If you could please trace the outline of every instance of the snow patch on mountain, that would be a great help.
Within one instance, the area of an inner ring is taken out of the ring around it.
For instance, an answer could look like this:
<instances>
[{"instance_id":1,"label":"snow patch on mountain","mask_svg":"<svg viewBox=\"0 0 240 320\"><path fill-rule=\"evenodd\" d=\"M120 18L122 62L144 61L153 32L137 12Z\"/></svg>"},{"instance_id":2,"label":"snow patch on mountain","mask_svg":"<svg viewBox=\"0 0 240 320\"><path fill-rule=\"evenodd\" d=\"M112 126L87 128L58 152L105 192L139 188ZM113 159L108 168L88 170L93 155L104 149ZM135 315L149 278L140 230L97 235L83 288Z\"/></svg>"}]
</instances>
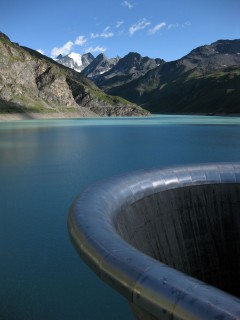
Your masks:
<instances>
[{"instance_id":1,"label":"snow patch on mountain","mask_svg":"<svg viewBox=\"0 0 240 320\"><path fill-rule=\"evenodd\" d=\"M55 61L65 66L73 69L76 71L80 72L85 68L94 60L94 56L90 53L87 53L82 55L78 53L77 53L72 52L65 56L59 55Z\"/></svg>"},{"instance_id":2,"label":"snow patch on mountain","mask_svg":"<svg viewBox=\"0 0 240 320\"><path fill-rule=\"evenodd\" d=\"M68 54L68 57L72 59L73 59L74 63L78 65L79 67L82 66L82 57L81 55L77 53L71 52L72 53Z\"/></svg>"}]
</instances>

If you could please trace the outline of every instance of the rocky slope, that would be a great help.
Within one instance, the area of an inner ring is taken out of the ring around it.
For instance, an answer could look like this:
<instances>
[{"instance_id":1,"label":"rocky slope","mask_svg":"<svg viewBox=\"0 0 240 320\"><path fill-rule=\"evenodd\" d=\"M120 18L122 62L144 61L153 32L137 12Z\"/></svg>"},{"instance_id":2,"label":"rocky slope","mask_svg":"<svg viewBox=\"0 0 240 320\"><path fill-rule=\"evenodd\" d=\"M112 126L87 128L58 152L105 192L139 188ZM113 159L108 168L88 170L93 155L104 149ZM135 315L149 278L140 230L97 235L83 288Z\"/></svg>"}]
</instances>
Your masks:
<instances>
[{"instance_id":1,"label":"rocky slope","mask_svg":"<svg viewBox=\"0 0 240 320\"><path fill-rule=\"evenodd\" d=\"M113 83L106 91L112 94L116 94L140 105L152 112L161 113L240 113L240 79L239 75L240 57L240 40L220 40L210 45L202 46L193 50L186 56L178 60L161 64L157 67L148 71L147 73L129 82L117 86Z\"/></svg>"},{"instance_id":2,"label":"rocky slope","mask_svg":"<svg viewBox=\"0 0 240 320\"><path fill-rule=\"evenodd\" d=\"M75 71L61 65L49 58L40 54L36 51L28 48L22 47L15 43L12 43L8 37L0 32L0 113L19 112L26 112L24 113L37 112L53 113L60 112L78 112L79 116L114 115L146 115L147 112L123 99L107 95L97 88L92 82Z\"/></svg>"}]
</instances>

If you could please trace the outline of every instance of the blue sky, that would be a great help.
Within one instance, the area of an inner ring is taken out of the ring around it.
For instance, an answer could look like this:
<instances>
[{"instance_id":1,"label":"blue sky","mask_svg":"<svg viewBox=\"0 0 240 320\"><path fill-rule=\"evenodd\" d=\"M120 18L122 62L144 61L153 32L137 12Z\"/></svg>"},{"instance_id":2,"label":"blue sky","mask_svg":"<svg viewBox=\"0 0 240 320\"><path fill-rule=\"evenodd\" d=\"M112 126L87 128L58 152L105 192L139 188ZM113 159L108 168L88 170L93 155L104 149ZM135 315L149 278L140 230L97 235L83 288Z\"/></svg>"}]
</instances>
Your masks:
<instances>
[{"instance_id":1,"label":"blue sky","mask_svg":"<svg viewBox=\"0 0 240 320\"><path fill-rule=\"evenodd\" d=\"M168 0L164 1L158 0L72 0L64 1L44 0L40 1L28 0L2 0L0 8L1 12L0 30L8 35L12 41L37 50L41 50L47 55L53 57L60 53L64 55L71 51L82 54L89 51L96 55L103 51L108 57L114 57L118 55L122 57L132 50L144 56L163 58L168 61L180 58L197 46L208 44L220 39L235 39L240 38L240 0Z\"/></svg>"}]
</instances>

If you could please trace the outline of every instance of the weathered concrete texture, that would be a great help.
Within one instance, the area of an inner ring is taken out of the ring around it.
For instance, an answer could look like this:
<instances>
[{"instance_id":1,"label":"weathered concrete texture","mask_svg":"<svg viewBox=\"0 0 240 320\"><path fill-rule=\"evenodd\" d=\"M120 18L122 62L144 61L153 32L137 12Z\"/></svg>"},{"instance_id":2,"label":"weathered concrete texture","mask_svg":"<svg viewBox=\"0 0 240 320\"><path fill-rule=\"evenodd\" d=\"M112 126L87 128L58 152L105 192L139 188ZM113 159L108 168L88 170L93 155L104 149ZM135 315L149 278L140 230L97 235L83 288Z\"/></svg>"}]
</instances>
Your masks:
<instances>
[{"instance_id":1,"label":"weathered concrete texture","mask_svg":"<svg viewBox=\"0 0 240 320\"><path fill-rule=\"evenodd\" d=\"M71 239L82 257L97 274L101 278L125 296L129 301L138 320L173 319L240 319L240 285L240 164L223 164L148 170L144 170L105 181L90 188L77 199L71 209L68 222Z\"/></svg>"},{"instance_id":2,"label":"weathered concrete texture","mask_svg":"<svg viewBox=\"0 0 240 320\"><path fill-rule=\"evenodd\" d=\"M117 218L117 228L124 239L146 254L176 269L240 297L240 184L216 184L214 185L200 185L167 190L144 198L127 207Z\"/></svg>"}]
</instances>

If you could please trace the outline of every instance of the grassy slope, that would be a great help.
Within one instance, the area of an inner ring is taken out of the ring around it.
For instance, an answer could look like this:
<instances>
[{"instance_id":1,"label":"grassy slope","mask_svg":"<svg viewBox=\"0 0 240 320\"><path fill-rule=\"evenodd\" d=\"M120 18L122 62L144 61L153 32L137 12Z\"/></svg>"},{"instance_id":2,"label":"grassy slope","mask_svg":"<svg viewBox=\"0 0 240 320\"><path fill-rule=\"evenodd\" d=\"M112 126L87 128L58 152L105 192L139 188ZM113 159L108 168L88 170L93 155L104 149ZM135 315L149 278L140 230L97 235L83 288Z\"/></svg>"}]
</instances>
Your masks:
<instances>
[{"instance_id":1,"label":"grassy slope","mask_svg":"<svg viewBox=\"0 0 240 320\"><path fill-rule=\"evenodd\" d=\"M240 66L233 66L214 72L209 73L205 75L201 75L195 70L182 75L178 78L162 85L162 89L155 90L152 94L151 99L142 105L153 112L157 112L192 113L240 113Z\"/></svg>"},{"instance_id":2,"label":"grassy slope","mask_svg":"<svg viewBox=\"0 0 240 320\"><path fill-rule=\"evenodd\" d=\"M198 69L191 70L183 73L179 72L172 76L170 72L163 72L154 70L147 73L145 76L119 88L115 88L109 93L113 94L117 93L127 99L135 102L151 112L156 113L233 113L240 113L240 66L232 66L213 72L208 73L203 75Z\"/></svg>"}]
</instances>

